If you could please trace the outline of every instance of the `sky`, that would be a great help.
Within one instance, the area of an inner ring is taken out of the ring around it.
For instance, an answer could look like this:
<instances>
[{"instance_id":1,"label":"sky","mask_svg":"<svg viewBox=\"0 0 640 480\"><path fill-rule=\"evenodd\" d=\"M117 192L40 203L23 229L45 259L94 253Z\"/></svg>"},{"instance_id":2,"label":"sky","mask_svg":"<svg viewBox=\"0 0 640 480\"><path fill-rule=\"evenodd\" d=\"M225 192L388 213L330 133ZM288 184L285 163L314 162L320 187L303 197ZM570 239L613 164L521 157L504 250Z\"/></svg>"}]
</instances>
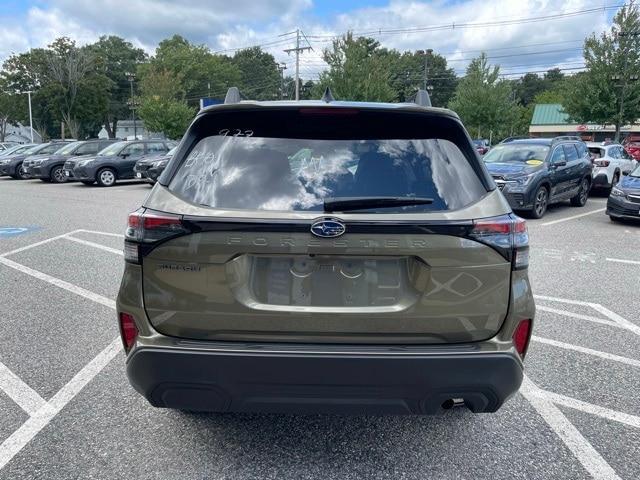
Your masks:
<instances>
[{"instance_id":1,"label":"sky","mask_svg":"<svg viewBox=\"0 0 640 480\"><path fill-rule=\"evenodd\" d=\"M287 74L293 73L294 59L282 50L294 46L295 35L289 33L301 28L313 49L301 55L301 77L314 80L324 67L321 57L333 38L348 31L365 32L386 47L401 50L431 49L444 55L458 74L462 74L470 59L486 50L491 62L501 65L503 73L516 76L529 71L543 71L552 67L561 67L569 74L583 66L581 50L584 37L609 29L613 16L623 0L360 0L0 0L0 62L15 53L46 45L59 36L71 37L81 44L93 42L102 35L116 34L123 37L152 54L158 41L177 33L198 44L205 44L213 50L232 55L235 49L259 44L287 66Z\"/></svg>"}]
</instances>

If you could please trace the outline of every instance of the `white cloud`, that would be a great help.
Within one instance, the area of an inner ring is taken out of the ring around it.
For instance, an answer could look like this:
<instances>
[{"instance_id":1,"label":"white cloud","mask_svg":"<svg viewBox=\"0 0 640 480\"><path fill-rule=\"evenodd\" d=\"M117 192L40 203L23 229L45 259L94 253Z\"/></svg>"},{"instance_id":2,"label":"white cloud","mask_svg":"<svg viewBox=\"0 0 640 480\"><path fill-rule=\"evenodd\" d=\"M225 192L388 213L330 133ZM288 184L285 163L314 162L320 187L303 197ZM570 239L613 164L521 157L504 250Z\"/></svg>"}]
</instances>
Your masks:
<instances>
[{"instance_id":1,"label":"white cloud","mask_svg":"<svg viewBox=\"0 0 640 480\"><path fill-rule=\"evenodd\" d=\"M363 8L345 12L333 18L318 17L310 0L177 0L104 0L97 2L70 0L51 0L51 6L30 8L22 24L14 22L0 22L0 58L7 57L10 53L48 44L59 35L70 36L82 44L93 41L103 33L123 36L151 53L159 40L177 33L196 43L205 43L216 51L258 44L268 44L265 48L291 67L294 62L282 50L293 45L291 41L277 36L300 26L309 36L315 51L302 55L302 76L314 76L322 67L321 50L331 44L327 35L341 34L349 30L356 32L371 32L384 46L401 50L432 48L435 52L445 54L456 71L463 72L470 57L477 56L485 48L494 62L502 64L506 71L515 72L540 69L556 65L579 65L581 58L581 40L590 33L605 30L613 12L603 14L602 9L589 15L571 16L554 20L487 27L488 23L512 19L538 17L594 8L592 0L536 0L524 1L504 0L467 0L452 2L444 1L391 0L386 6ZM440 25L444 28L400 34L384 34L379 31ZM478 23L485 26L461 29L461 24ZM534 45L526 49L521 45Z\"/></svg>"}]
</instances>

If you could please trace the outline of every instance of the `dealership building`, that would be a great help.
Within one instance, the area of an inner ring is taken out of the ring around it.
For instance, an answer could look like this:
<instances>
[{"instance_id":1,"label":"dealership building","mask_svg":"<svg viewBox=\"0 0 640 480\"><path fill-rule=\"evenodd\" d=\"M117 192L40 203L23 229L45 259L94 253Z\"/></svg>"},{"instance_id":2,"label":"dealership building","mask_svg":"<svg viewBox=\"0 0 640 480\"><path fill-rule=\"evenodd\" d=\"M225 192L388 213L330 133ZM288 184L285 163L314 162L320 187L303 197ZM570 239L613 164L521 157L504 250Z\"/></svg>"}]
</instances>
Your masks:
<instances>
[{"instance_id":1,"label":"dealership building","mask_svg":"<svg viewBox=\"0 0 640 480\"><path fill-rule=\"evenodd\" d=\"M531 137L553 137L561 135L580 135L584 140L595 141L603 141L609 139L613 139L615 135L615 126L590 123L579 124L570 121L567 113L565 113L561 104L536 104L529 129L529 133ZM640 135L640 122L633 125L624 125L621 129L622 138L632 134L635 136Z\"/></svg>"}]
</instances>

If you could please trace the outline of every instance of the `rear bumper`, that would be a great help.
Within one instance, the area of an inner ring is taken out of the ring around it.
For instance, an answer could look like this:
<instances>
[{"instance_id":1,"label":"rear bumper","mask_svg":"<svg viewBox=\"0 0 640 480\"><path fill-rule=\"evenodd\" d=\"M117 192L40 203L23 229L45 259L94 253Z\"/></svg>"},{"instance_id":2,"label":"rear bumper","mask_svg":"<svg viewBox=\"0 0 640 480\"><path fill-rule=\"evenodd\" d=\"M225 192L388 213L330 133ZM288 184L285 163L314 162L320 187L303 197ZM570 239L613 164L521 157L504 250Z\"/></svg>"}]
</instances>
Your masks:
<instances>
[{"instance_id":1,"label":"rear bumper","mask_svg":"<svg viewBox=\"0 0 640 480\"><path fill-rule=\"evenodd\" d=\"M127 357L127 375L134 388L154 406L201 411L231 412L381 414L433 414L440 411L444 402L453 398L464 398L466 406L474 412L494 412L519 389L523 374L522 362L513 349L493 352L481 351L470 345L463 346L457 351L452 348L427 348L398 351L384 348L349 353L342 347L322 352L288 348L278 351L241 344L233 351L229 346L217 348L181 348L138 346Z\"/></svg>"},{"instance_id":2,"label":"rear bumper","mask_svg":"<svg viewBox=\"0 0 640 480\"><path fill-rule=\"evenodd\" d=\"M611 182L608 177L606 173L598 173L600 174L595 175L592 180L592 188L596 189L597 188L607 188L611 187Z\"/></svg>"}]
</instances>

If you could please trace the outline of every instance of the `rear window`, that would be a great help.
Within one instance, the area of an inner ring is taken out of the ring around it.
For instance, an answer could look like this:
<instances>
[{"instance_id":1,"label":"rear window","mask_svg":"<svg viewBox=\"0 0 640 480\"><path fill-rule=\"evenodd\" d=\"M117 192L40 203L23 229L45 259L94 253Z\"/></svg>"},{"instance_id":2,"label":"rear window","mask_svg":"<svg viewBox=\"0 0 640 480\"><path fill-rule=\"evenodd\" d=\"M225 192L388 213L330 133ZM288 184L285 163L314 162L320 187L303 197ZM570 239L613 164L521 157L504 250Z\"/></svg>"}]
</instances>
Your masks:
<instances>
[{"instance_id":1,"label":"rear window","mask_svg":"<svg viewBox=\"0 0 640 480\"><path fill-rule=\"evenodd\" d=\"M202 138L196 143L171 180L169 188L182 198L197 204L213 208L288 211L323 211L323 202L325 198L384 197L424 197L433 199L432 204L378 208L365 208L356 211L370 213L410 213L458 209L470 204L486 193L486 189L460 148L451 140L440 138L356 139L308 138L285 138L259 135L256 131L239 129L231 132L224 128L218 134Z\"/></svg>"},{"instance_id":2,"label":"rear window","mask_svg":"<svg viewBox=\"0 0 640 480\"><path fill-rule=\"evenodd\" d=\"M589 147L589 152L592 154L593 158L598 159L604 157L605 155L604 149L595 147Z\"/></svg>"},{"instance_id":3,"label":"rear window","mask_svg":"<svg viewBox=\"0 0 640 480\"><path fill-rule=\"evenodd\" d=\"M549 146L537 144L516 143L498 144L490 150L483 158L484 163L513 163L544 162L549 151Z\"/></svg>"}]
</instances>

